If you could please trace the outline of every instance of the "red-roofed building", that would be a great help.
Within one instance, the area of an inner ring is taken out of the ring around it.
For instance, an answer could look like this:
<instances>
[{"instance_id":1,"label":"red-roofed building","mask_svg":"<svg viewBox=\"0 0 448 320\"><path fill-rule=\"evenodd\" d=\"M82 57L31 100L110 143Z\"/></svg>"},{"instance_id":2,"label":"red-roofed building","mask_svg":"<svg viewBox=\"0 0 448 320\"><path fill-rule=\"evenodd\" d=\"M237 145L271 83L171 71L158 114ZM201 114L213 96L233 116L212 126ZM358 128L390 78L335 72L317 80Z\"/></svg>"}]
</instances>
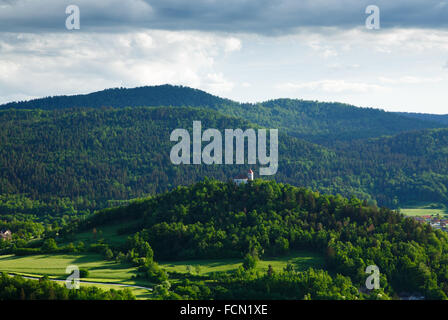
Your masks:
<instances>
[{"instance_id":1,"label":"red-roofed building","mask_svg":"<svg viewBox=\"0 0 448 320\"><path fill-rule=\"evenodd\" d=\"M243 183L247 183L247 181L253 181L254 179L254 173L250 168L248 172L245 176L245 174L241 174L233 178L233 181L238 185Z\"/></svg>"}]
</instances>

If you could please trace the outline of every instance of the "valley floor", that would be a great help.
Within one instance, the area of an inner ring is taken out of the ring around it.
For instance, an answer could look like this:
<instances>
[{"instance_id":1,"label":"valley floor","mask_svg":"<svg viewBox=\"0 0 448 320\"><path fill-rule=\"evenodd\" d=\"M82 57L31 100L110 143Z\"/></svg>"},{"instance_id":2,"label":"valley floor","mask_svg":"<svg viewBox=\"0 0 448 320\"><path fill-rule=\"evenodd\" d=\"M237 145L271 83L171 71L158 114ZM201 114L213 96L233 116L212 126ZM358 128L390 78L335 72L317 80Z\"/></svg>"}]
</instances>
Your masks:
<instances>
[{"instance_id":1,"label":"valley floor","mask_svg":"<svg viewBox=\"0 0 448 320\"><path fill-rule=\"evenodd\" d=\"M146 282L138 281L131 279L134 274L135 268L129 265L121 264L111 261L107 261L103 260L102 256L94 254L87 254L83 255L75 254L53 255L50 254L46 255L38 255L21 257L12 255L0 256L0 271L11 274L20 275L28 277L37 277L46 275L52 280L64 280L69 276L65 272L67 266L72 265L76 265L81 269L85 269L89 271L89 276L81 280L81 286L95 286L104 289L122 289L128 286L137 298L145 299L151 296L151 291L145 288L151 285Z\"/></svg>"},{"instance_id":2,"label":"valley floor","mask_svg":"<svg viewBox=\"0 0 448 320\"><path fill-rule=\"evenodd\" d=\"M93 286L105 289L116 289L129 288L138 299L147 299L152 297L151 289L153 285L144 281L133 279L136 269L132 266L111 261L105 261L101 255L87 253L89 254L53 254L26 256L5 255L0 257L0 271L13 275L19 275L33 279L46 275L52 280L64 282L68 275L65 272L67 265L76 265L80 269L85 269L89 272L88 277L81 279L80 286ZM196 276L209 277L214 272L232 272L242 265L242 259L213 259L208 260L195 260L168 262L160 262L160 266L168 272ZM265 258L257 262L257 271L266 272L270 264L275 271L281 271L289 264L293 264L295 271L302 271L311 268L324 268L324 259L320 254L304 251L296 251L282 257ZM176 281L175 275L170 281Z\"/></svg>"}]
</instances>

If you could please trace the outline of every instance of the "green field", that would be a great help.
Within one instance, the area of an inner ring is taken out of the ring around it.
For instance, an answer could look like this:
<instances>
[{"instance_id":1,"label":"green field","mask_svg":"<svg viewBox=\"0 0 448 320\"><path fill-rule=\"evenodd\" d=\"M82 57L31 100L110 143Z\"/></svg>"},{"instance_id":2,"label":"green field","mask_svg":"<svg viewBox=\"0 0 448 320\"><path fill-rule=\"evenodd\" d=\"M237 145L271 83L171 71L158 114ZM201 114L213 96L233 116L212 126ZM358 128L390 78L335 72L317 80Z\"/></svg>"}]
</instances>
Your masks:
<instances>
[{"instance_id":1,"label":"green field","mask_svg":"<svg viewBox=\"0 0 448 320\"><path fill-rule=\"evenodd\" d=\"M188 273L188 266L191 266L192 273L196 274L195 267L199 266L200 270L199 275L209 276L212 272L226 272L235 270L242 265L242 259L216 259L214 260L191 260L172 262L159 262L160 266L169 272ZM266 272L270 264L275 271L282 271L285 266L289 263L293 264L296 271L302 271L311 267L316 268L322 268L324 264L324 260L322 256L315 253L302 251L298 251L282 257L266 258L258 261L256 269L262 272Z\"/></svg>"},{"instance_id":2,"label":"green field","mask_svg":"<svg viewBox=\"0 0 448 320\"><path fill-rule=\"evenodd\" d=\"M106 289L120 289L124 287L113 284L152 287L148 282L131 279L136 270L132 266L111 261L105 261L101 255L93 254L55 254L51 255L15 256L11 255L0 256L0 271L12 274L35 277L46 275L51 279L66 279L67 275L65 271L68 265L76 265L81 269L88 269L89 276L80 280L84 281L98 282L94 284L81 283L82 286L94 286ZM242 265L242 259L217 259L215 260L194 260L171 262L161 262L160 266L169 272L187 273L190 265L192 274L196 275L196 265L200 268L199 275L208 276L214 272L224 272L233 271ZM293 264L296 271L301 271L310 268L323 268L324 260L322 256L313 252L298 251L282 257L270 258L265 258L257 262L257 270L265 273L271 264L275 271L281 271L289 263ZM130 287L129 289L140 299L150 298L151 294L150 290Z\"/></svg>"},{"instance_id":3,"label":"green field","mask_svg":"<svg viewBox=\"0 0 448 320\"><path fill-rule=\"evenodd\" d=\"M128 285L133 285L151 287L150 283L131 279L134 274L135 268L125 264L121 264L111 261L105 261L101 255L91 254L82 255L70 254L71 255L38 255L21 257L10 255L0 256L0 271L3 272L28 276L41 276L46 275L52 279L64 279L68 276L65 272L67 265L76 265L81 269L87 269L89 273L88 277L81 280L103 283L105 284L81 284L85 286L96 286L107 289L111 288L120 289L124 287L106 284L109 283ZM130 288L138 298L143 298L151 294L148 290L136 288Z\"/></svg>"},{"instance_id":4,"label":"green field","mask_svg":"<svg viewBox=\"0 0 448 320\"><path fill-rule=\"evenodd\" d=\"M429 216L435 215L435 216L439 215L443 218L448 218L448 214L447 210L443 205L433 204L420 204L422 205L409 206L400 209L400 212L406 216L420 216L431 215Z\"/></svg>"}]
</instances>

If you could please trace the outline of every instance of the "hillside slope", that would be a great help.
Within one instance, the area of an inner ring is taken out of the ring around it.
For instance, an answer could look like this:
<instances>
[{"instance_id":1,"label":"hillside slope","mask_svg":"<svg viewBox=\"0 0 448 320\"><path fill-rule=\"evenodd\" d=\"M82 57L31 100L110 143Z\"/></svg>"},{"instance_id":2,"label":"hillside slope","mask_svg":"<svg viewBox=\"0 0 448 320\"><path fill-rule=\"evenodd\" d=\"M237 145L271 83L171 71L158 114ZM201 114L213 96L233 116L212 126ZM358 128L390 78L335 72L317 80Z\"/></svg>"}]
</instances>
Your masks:
<instances>
[{"instance_id":1,"label":"hillside slope","mask_svg":"<svg viewBox=\"0 0 448 320\"><path fill-rule=\"evenodd\" d=\"M170 107L135 107L131 108L81 108L58 110L0 110L0 193L14 198L1 199L0 208L9 208L3 201L24 202L12 196L20 193L32 199L47 203L61 211L69 212L78 209L97 209L107 206L109 200L125 200L166 191L178 185L190 184L209 176L223 181L248 170L249 165L173 165L169 158L171 147L176 143L170 142L170 132L177 128L191 129L194 120L201 119L203 128L218 128L222 133L225 128L256 128L257 126L239 118L226 116L206 108ZM345 143L331 150L279 132L279 170L275 176L266 178L312 188L322 192L347 196L354 195L366 199L377 200L380 205L396 206L411 201L430 201L447 203L448 174L445 153L448 147L448 129L405 133L393 137ZM258 166L252 166L258 176Z\"/></svg>"},{"instance_id":2,"label":"hillside slope","mask_svg":"<svg viewBox=\"0 0 448 320\"><path fill-rule=\"evenodd\" d=\"M33 109L56 110L78 107L98 108L103 107L178 106L200 107L209 108L225 114L248 120L253 123L266 127L279 129L288 134L309 141L326 145L330 145L337 141L347 141L395 134L408 131L444 127L448 125L430 118L417 119L395 113L369 108L360 108L346 104L288 99L279 99L254 104L240 103L214 96L203 91L186 87L166 85L143 87L129 89L123 88L109 89L84 95L50 97L28 101L16 102L1 105L0 109Z\"/></svg>"},{"instance_id":3,"label":"hillside slope","mask_svg":"<svg viewBox=\"0 0 448 320\"><path fill-rule=\"evenodd\" d=\"M59 234L63 237L75 237L80 232L109 225L132 224L118 232L132 234L125 246L114 248L116 255L137 258L142 257L138 252L147 252L152 247L154 260L200 259L242 257L247 254L254 256L283 256L292 250L307 249L326 255L326 268L334 274L338 273L348 277L353 284L362 287L365 283L365 270L368 265L377 265L381 271L381 287L391 296L403 291L411 292L418 291L430 298L446 299L448 275L448 234L422 225L411 219L407 219L392 211L366 205L356 198L350 200L337 196L321 195L306 189L269 181L256 180L252 183L240 186L230 183L208 180L188 187L179 187L168 193L136 202L124 207L103 210L87 220L71 225ZM233 274L230 281L223 284L228 290L246 286L258 292L253 285L254 277L242 278ZM290 269L279 282L265 298L272 298L272 294L282 294L292 299L291 293L276 287L281 283L289 289L294 283ZM344 289L341 285L337 290L340 294Z\"/></svg>"},{"instance_id":4,"label":"hillside slope","mask_svg":"<svg viewBox=\"0 0 448 320\"><path fill-rule=\"evenodd\" d=\"M4 195L0 202L0 212L42 212L54 207L56 211L69 213L81 209L98 209L109 205L109 201L126 200L169 190L175 186L194 183L207 176L226 180L247 170L249 166L204 165L174 166L169 159L170 148L174 145L169 138L171 131L177 128L191 129L193 120L201 120L204 128L226 129L267 127L279 129L279 170L274 178L278 181L309 187L322 192L347 196L354 195L384 205L395 207L414 201L448 202L448 168L445 157L448 146L448 131L444 129L425 130L441 125L429 121L414 119L379 110L358 108L338 103L280 99L257 104L240 104L189 88L166 85L131 89L111 89L86 95L47 98L5 105L0 108L0 193ZM168 104L160 107L137 107L147 105ZM253 166L257 173L259 166Z\"/></svg>"},{"instance_id":5,"label":"hillside slope","mask_svg":"<svg viewBox=\"0 0 448 320\"><path fill-rule=\"evenodd\" d=\"M277 99L253 105L245 104L240 106L230 105L221 105L220 110L228 114L247 119L265 127L280 128L290 135L315 143L331 146L337 142L351 141L396 134L404 132L433 128L445 127L448 125L425 119L416 119L403 116L394 113L372 108L361 108L346 104L292 99Z\"/></svg>"},{"instance_id":6,"label":"hillside slope","mask_svg":"<svg viewBox=\"0 0 448 320\"><path fill-rule=\"evenodd\" d=\"M422 201L422 200L448 203L448 129L434 129L403 133L394 136L377 138L345 144L340 148L344 154L346 168L357 168L352 171L354 176L372 177L377 187L376 199L381 203L384 198L396 197L397 204L402 204ZM362 167L358 165L362 162Z\"/></svg>"},{"instance_id":7,"label":"hillside slope","mask_svg":"<svg viewBox=\"0 0 448 320\"><path fill-rule=\"evenodd\" d=\"M170 134L174 129L181 128L191 129L194 120L201 119L203 128L217 128L223 131L226 128L240 128L257 127L246 121L222 115L216 112L204 109L178 107L175 112L170 107L159 107L153 108L144 107L140 108L113 108L89 109L81 108L49 111L35 110L0 111L0 194L26 194L35 199L47 201L55 197L72 199L77 208L95 208L104 207L108 200L124 200L164 191L181 184L190 184L201 179L206 175L225 180L248 170L249 165L173 165L169 157L171 148L176 143L170 142ZM294 163L296 168L301 168L297 177L301 176L305 179L317 179L310 169L321 160L325 161L332 154L321 147L280 134L280 161ZM252 166L255 170L259 166Z\"/></svg>"},{"instance_id":8,"label":"hillside slope","mask_svg":"<svg viewBox=\"0 0 448 320\"><path fill-rule=\"evenodd\" d=\"M423 120L427 121L436 122L444 125L448 125L448 115L431 114L419 113L415 113L397 112L397 114L401 116L405 116L411 118Z\"/></svg>"}]
</instances>

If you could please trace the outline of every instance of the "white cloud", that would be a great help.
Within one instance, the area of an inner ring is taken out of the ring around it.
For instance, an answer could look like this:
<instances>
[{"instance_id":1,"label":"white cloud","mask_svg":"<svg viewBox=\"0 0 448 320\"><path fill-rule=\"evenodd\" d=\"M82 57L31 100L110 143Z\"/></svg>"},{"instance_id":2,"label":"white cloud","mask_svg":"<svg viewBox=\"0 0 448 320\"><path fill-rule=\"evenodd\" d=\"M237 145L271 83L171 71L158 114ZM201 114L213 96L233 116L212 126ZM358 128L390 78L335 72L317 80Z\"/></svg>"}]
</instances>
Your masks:
<instances>
[{"instance_id":1,"label":"white cloud","mask_svg":"<svg viewBox=\"0 0 448 320\"><path fill-rule=\"evenodd\" d=\"M357 69L361 67L360 65L355 63L356 64L347 64L337 63L333 63L326 66L330 69L337 70L353 70Z\"/></svg>"},{"instance_id":2,"label":"white cloud","mask_svg":"<svg viewBox=\"0 0 448 320\"><path fill-rule=\"evenodd\" d=\"M337 56L338 54L335 49L330 46L326 44L322 44L323 40L312 39L308 41L308 46L317 52L321 57L328 58Z\"/></svg>"},{"instance_id":3,"label":"white cloud","mask_svg":"<svg viewBox=\"0 0 448 320\"><path fill-rule=\"evenodd\" d=\"M295 83L289 82L280 84L276 86L277 89L291 91L298 90L317 91L321 91L331 93L341 93L345 92L358 93L363 93L372 91L385 90L385 88L376 84L372 84L361 82L352 82L344 80L323 80L317 81Z\"/></svg>"},{"instance_id":4,"label":"white cloud","mask_svg":"<svg viewBox=\"0 0 448 320\"><path fill-rule=\"evenodd\" d=\"M346 30L303 28L294 35L269 37L259 35L184 31L137 30L121 30L117 33L69 32L39 34L21 33L0 33L0 102L51 95L85 93L110 87L124 86L128 87L168 83L187 85L240 101L257 101L278 97L291 97L346 102L358 105L387 108L391 106L407 110L419 110L424 104L425 99L432 99L430 104L431 110L447 110L443 99L446 95L445 82L447 78L439 58L448 56L448 31L428 29L383 29L379 32L367 31L361 28ZM425 86L415 86L420 83L429 84Z\"/></svg>"},{"instance_id":5,"label":"white cloud","mask_svg":"<svg viewBox=\"0 0 448 320\"><path fill-rule=\"evenodd\" d=\"M378 50L385 50L389 51L393 49L408 50L412 53L419 52L424 52L427 50L437 49L445 51L448 51L448 31L444 30L428 29L393 29L389 31L378 35L376 44L381 44ZM371 41L375 41L374 37L370 37Z\"/></svg>"},{"instance_id":6,"label":"white cloud","mask_svg":"<svg viewBox=\"0 0 448 320\"><path fill-rule=\"evenodd\" d=\"M202 87L209 92L218 95L227 93L231 91L234 87L234 83L226 79L225 78L222 73L211 73L206 76L204 83Z\"/></svg>"},{"instance_id":7,"label":"white cloud","mask_svg":"<svg viewBox=\"0 0 448 320\"><path fill-rule=\"evenodd\" d=\"M328 51L330 56L341 56L340 52L348 53L352 50L358 48L373 50L377 52L389 53L406 52L409 54L418 53L424 53L429 50L439 50L448 52L448 30L440 29L423 29L413 28L407 29L401 28L383 29L379 32L368 30L363 27L348 29L326 28L303 28L295 34L282 37L300 43L304 43L309 47L322 54Z\"/></svg>"},{"instance_id":8,"label":"white cloud","mask_svg":"<svg viewBox=\"0 0 448 320\"><path fill-rule=\"evenodd\" d=\"M237 51L241 50L242 45L240 40L236 38L232 37L225 39L224 44L225 42L225 52L230 52Z\"/></svg>"},{"instance_id":9,"label":"white cloud","mask_svg":"<svg viewBox=\"0 0 448 320\"><path fill-rule=\"evenodd\" d=\"M429 78L410 76L405 76L397 78L383 77L379 77L378 80L384 83L391 84L417 84L432 83L436 83L440 82L444 80L442 77L433 78Z\"/></svg>"},{"instance_id":10,"label":"white cloud","mask_svg":"<svg viewBox=\"0 0 448 320\"><path fill-rule=\"evenodd\" d=\"M131 33L122 33L117 35L97 33L59 34L0 34L0 99L5 102L12 98L21 99L40 96L89 92L110 87L124 86L128 87L169 83L205 88L217 94L227 92L233 88L233 83L225 78L224 74L215 70L215 59L226 52L238 49L238 39L225 36L192 32L146 31Z\"/></svg>"}]
</instances>

